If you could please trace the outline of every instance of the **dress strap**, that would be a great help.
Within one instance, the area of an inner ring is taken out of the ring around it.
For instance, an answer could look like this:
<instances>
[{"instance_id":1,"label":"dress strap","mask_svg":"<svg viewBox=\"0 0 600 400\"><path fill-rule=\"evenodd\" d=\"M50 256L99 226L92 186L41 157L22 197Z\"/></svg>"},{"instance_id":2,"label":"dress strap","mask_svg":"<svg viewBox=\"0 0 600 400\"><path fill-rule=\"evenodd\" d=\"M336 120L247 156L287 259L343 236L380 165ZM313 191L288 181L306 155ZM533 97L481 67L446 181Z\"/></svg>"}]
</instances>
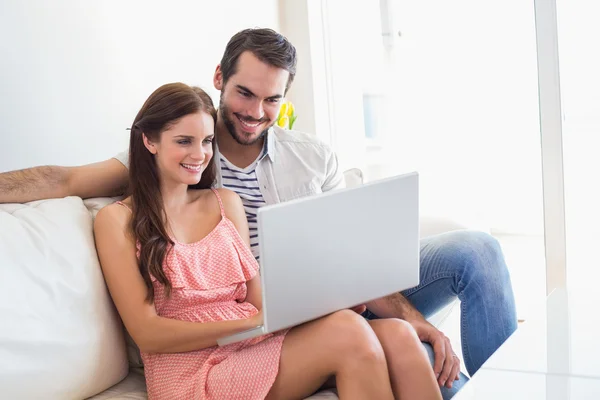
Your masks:
<instances>
[{"instance_id":1,"label":"dress strap","mask_svg":"<svg viewBox=\"0 0 600 400\"><path fill-rule=\"evenodd\" d=\"M221 215L224 219L225 215L224 207L222 201L222 200L217 190L218 189L212 188L210 189L213 191L217 198L219 204Z\"/></svg>"},{"instance_id":2,"label":"dress strap","mask_svg":"<svg viewBox=\"0 0 600 400\"><path fill-rule=\"evenodd\" d=\"M124 203L120 201L116 201L115 203L120 205L124 207L130 211L131 212L132 212L131 208L127 205Z\"/></svg>"}]
</instances>

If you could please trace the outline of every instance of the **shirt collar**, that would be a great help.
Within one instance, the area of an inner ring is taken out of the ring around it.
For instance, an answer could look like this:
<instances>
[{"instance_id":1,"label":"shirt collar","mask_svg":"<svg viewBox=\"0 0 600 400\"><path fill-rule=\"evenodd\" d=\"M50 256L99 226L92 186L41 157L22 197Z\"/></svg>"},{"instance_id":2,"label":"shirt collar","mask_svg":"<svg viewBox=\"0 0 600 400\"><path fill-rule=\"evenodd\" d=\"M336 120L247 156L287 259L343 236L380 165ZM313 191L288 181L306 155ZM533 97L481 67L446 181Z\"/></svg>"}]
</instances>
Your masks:
<instances>
[{"instance_id":1,"label":"shirt collar","mask_svg":"<svg viewBox=\"0 0 600 400\"><path fill-rule=\"evenodd\" d=\"M264 142L263 149L259 157L259 161L268 156L272 162L275 162L275 135L273 127L271 127L266 134L265 144ZM215 143L215 152L214 156L217 158L221 157L218 147L218 143Z\"/></svg>"},{"instance_id":2,"label":"shirt collar","mask_svg":"<svg viewBox=\"0 0 600 400\"><path fill-rule=\"evenodd\" d=\"M273 127L270 127L266 135L266 154L270 159L273 162L275 162L275 135Z\"/></svg>"}]
</instances>

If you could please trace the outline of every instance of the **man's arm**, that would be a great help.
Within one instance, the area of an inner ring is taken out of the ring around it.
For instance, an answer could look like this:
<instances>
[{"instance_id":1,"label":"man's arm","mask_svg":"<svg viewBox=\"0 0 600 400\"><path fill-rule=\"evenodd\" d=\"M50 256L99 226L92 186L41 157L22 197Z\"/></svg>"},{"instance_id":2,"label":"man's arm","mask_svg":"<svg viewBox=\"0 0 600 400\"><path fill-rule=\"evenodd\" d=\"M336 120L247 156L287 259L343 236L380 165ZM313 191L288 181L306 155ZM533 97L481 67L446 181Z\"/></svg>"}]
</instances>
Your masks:
<instances>
[{"instance_id":1,"label":"man's arm","mask_svg":"<svg viewBox=\"0 0 600 400\"><path fill-rule=\"evenodd\" d=\"M405 320L408 322L420 321L424 321L425 319L421 313L400 293L395 293L393 294L370 302L366 304L369 310L381 318L397 318Z\"/></svg>"},{"instance_id":2,"label":"man's arm","mask_svg":"<svg viewBox=\"0 0 600 400\"><path fill-rule=\"evenodd\" d=\"M36 200L50 198L60 198L68 196L78 196L82 198L99 197L108 197L122 194L126 189L128 182L128 170L118 159L110 159L102 162L77 167L43 166L0 174L0 203L23 203Z\"/></svg>"}]
</instances>

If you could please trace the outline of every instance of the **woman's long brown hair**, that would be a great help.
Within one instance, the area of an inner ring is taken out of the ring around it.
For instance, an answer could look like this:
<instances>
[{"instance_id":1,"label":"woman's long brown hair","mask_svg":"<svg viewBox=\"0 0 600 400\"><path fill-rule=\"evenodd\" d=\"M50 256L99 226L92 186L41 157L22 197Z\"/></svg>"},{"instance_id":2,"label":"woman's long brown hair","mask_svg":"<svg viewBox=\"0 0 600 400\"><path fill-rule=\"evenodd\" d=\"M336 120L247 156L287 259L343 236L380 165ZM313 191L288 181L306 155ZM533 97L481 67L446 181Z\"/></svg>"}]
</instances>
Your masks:
<instances>
[{"instance_id":1,"label":"woman's long brown hair","mask_svg":"<svg viewBox=\"0 0 600 400\"><path fill-rule=\"evenodd\" d=\"M166 294L170 295L172 286L163 269L163 262L168 251L173 242L167 232L165 225L166 218L160 186L159 174L154 155L144 146L143 134L150 140L156 142L160 141L160 135L184 116L200 112L204 112L212 116L216 123L216 112L212 100L202 89L179 83L171 83L162 86L152 93L138 113L132 125L130 139L129 155L130 162L129 175L133 214L130 225L133 235L139 246L138 267L148 289L147 302L154 302L154 292L151 276L164 285ZM189 187L193 189L207 189L213 185L215 178L215 168L212 158L197 184Z\"/></svg>"}]
</instances>

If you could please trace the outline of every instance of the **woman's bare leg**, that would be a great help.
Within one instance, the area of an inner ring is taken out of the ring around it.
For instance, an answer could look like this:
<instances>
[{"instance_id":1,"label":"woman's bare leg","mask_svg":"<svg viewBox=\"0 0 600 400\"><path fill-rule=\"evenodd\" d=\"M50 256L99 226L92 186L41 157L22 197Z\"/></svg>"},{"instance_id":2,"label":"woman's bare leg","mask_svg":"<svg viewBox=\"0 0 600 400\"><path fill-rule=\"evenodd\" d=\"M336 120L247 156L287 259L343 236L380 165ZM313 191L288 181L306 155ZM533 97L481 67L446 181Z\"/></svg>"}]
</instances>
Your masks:
<instances>
[{"instance_id":1,"label":"woman's bare leg","mask_svg":"<svg viewBox=\"0 0 600 400\"><path fill-rule=\"evenodd\" d=\"M330 377L335 376L340 400L361 399L393 399L387 364L383 350L375 334L366 321L361 316L350 310L343 310L309 323L293 328L284 339L278 376L266 400L294 399L307 397L319 389Z\"/></svg>"},{"instance_id":2,"label":"woman's bare leg","mask_svg":"<svg viewBox=\"0 0 600 400\"><path fill-rule=\"evenodd\" d=\"M377 335L384 350L390 375L391 382L395 397L402 400L421 399L425 400L442 399L440 390L426 352L411 325L405 321L397 319L380 319L369 321L369 323Z\"/></svg>"}]
</instances>

